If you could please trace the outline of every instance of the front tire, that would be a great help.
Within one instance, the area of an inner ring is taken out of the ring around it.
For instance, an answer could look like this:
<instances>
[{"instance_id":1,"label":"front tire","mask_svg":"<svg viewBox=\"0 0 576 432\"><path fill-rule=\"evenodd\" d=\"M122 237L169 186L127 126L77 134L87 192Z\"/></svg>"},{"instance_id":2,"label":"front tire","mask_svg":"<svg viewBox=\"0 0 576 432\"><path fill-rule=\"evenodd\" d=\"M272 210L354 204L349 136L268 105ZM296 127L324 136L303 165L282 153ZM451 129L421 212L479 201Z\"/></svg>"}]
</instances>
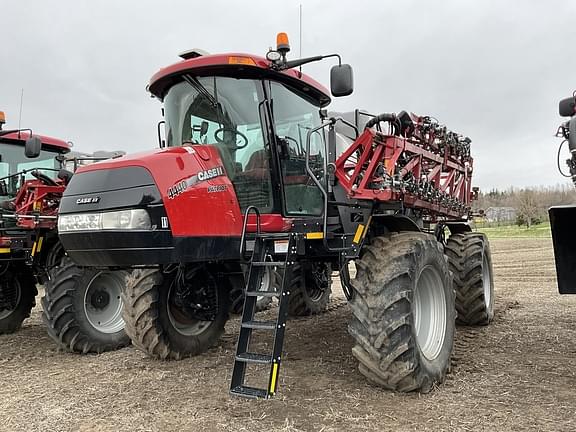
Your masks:
<instances>
[{"instance_id":1,"label":"front tire","mask_svg":"<svg viewBox=\"0 0 576 432\"><path fill-rule=\"evenodd\" d=\"M454 285L456 293L457 324L472 326L488 325L494 317L494 286L491 253L487 237L483 233L465 232L451 235L446 244L446 253L449 259L450 268L454 275Z\"/></svg>"},{"instance_id":2,"label":"front tire","mask_svg":"<svg viewBox=\"0 0 576 432\"><path fill-rule=\"evenodd\" d=\"M126 323L126 331L130 337L134 346L154 358L165 360L178 360L203 353L215 344L223 333L225 324L228 318L228 300L229 294L205 269L193 279L191 283L198 283L197 289L206 288L216 295L218 306L216 317L211 321L202 321L190 317L179 307L175 303L174 297L175 287L175 274L164 274L155 269L135 270L128 282L124 295L124 319Z\"/></svg>"},{"instance_id":3,"label":"front tire","mask_svg":"<svg viewBox=\"0 0 576 432\"><path fill-rule=\"evenodd\" d=\"M127 273L123 271L104 271L88 268L79 268L68 258L63 258L61 264L52 273L50 279L45 286L45 295L42 299L43 313L43 319L51 338L62 348L68 351L82 353L99 353L118 349L128 345L130 341L124 330L124 322L122 318L122 306L121 293L124 287Z\"/></svg>"},{"instance_id":4,"label":"front tire","mask_svg":"<svg viewBox=\"0 0 576 432\"><path fill-rule=\"evenodd\" d=\"M30 316L31 311L35 305L35 298L37 294L36 282L30 271L23 267L15 268L10 266L4 273L0 275L0 334L10 334L15 332L20 329L23 321Z\"/></svg>"},{"instance_id":5,"label":"front tire","mask_svg":"<svg viewBox=\"0 0 576 432\"><path fill-rule=\"evenodd\" d=\"M416 391L429 392L435 384L443 381L449 367L455 332L455 311L452 279L441 244L428 234L416 232L402 232L374 238L369 246L365 246L361 258L356 261L357 275L352 284L356 292L350 303L353 315L348 331L356 342L352 352L359 362L359 370L370 382L387 389L403 392Z\"/></svg>"}]
</instances>

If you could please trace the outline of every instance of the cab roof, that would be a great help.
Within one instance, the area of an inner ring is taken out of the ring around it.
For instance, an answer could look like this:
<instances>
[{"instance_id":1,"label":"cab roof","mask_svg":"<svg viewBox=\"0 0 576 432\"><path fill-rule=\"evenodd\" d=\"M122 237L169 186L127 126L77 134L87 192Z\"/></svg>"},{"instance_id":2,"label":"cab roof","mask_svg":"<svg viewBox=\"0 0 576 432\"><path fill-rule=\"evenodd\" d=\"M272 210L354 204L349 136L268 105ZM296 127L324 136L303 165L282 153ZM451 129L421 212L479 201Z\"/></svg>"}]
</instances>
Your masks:
<instances>
[{"instance_id":1,"label":"cab roof","mask_svg":"<svg viewBox=\"0 0 576 432\"><path fill-rule=\"evenodd\" d=\"M57 151L63 153L68 153L71 149L71 145L66 141L56 138L44 135L34 134L36 136L40 138L43 148L48 150ZM0 131L0 142L7 142L12 144L23 145L28 138L32 135L29 130L23 131L16 131L3 131L8 133L2 134Z\"/></svg>"},{"instance_id":2,"label":"cab roof","mask_svg":"<svg viewBox=\"0 0 576 432\"><path fill-rule=\"evenodd\" d=\"M237 53L229 53L225 54L205 55L183 60L174 64L161 69L152 76L147 89L155 96L162 100L171 86L181 81L183 75L190 74L196 76L213 75L261 79L265 78L286 84L307 95L311 99L316 101L319 106L323 107L329 104L331 99L328 90L321 84L309 76L294 69L288 69L280 71L271 68L271 62L265 58L251 54Z\"/></svg>"}]
</instances>

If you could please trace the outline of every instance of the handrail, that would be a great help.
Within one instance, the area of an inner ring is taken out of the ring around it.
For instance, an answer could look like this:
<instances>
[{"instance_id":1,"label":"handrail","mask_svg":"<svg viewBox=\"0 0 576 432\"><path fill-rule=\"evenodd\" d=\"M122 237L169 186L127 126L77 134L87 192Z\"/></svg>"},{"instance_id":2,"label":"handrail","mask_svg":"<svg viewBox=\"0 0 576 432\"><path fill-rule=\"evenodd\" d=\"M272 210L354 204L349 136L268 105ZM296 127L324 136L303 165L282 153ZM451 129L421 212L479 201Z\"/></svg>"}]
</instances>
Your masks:
<instances>
[{"instance_id":1,"label":"handrail","mask_svg":"<svg viewBox=\"0 0 576 432\"><path fill-rule=\"evenodd\" d=\"M335 123L335 119L330 119L328 123L321 124L321 125L309 130L307 134L306 141L305 165L308 176L310 177L320 190L323 196L323 237L325 242L326 237L327 223L328 194L324 186L316 177L310 166L310 143L312 134L326 127ZM328 151L326 142L324 142L325 152L323 160L324 176L326 179L328 166L327 161L327 155Z\"/></svg>"},{"instance_id":2,"label":"handrail","mask_svg":"<svg viewBox=\"0 0 576 432\"><path fill-rule=\"evenodd\" d=\"M311 135L321 129L323 129L329 126L334 126L337 121L341 121L347 124L352 125L341 118L337 118L331 117L328 122L308 131L306 142L306 149L305 162L307 174L319 188L324 198L323 207L323 221L322 234L324 247L329 251L336 252L349 250L345 247L333 248L329 246L327 241L328 209L328 200L329 202L328 194L325 188L322 184L316 177L310 167L309 160ZM324 142L325 149L324 166L324 178L328 181L328 165L327 158L328 152L327 143Z\"/></svg>"},{"instance_id":3,"label":"handrail","mask_svg":"<svg viewBox=\"0 0 576 432\"><path fill-rule=\"evenodd\" d=\"M254 211L256 216L257 230L257 235L261 235L260 212L256 206L248 206L245 211L240 243L240 256L244 258L245 248L245 239L248 221L249 212Z\"/></svg>"}]
</instances>

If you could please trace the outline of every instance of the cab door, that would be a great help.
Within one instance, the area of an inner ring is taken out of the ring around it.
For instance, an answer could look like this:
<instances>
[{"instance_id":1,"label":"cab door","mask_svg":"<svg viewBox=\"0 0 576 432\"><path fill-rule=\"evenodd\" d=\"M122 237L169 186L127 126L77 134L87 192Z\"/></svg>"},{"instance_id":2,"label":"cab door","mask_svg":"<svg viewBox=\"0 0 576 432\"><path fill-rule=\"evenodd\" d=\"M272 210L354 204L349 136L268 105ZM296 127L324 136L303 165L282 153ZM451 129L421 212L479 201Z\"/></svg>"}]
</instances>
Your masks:
<instances>
[{"instance_id":1,"label":"cab door","mask_svg":"<svg viewBox=\"0 0 576 432\"><path fill-rule=\"evenodd\" d=\"M318 187L306 170L306 154L307 138L310 131L321 124L319 111L320 107L305 98L292 89L280 83L270 82L270 105L275 134L276 146L279 161L284 205L283 211L286 216L295 216L299 215L318 216L322 215L323 209L323 195ZM309 164L315 176L320 182L325 183L324 164L326 153L323 133L315 132L310 135L310 145Z\"/></svg>"}]
</instances>

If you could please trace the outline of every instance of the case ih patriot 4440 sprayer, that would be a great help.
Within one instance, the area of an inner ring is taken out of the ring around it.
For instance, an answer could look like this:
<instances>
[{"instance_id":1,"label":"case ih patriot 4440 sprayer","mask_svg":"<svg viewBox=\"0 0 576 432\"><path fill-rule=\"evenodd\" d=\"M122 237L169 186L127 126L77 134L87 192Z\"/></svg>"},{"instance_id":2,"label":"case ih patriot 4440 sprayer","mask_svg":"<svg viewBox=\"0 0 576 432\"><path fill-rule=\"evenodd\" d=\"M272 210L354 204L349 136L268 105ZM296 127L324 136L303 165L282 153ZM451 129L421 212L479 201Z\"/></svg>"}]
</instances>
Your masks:
<instances>
[{"instance_id":1,"label":"case ih patriot 4440 sprayer","mask_svg":"<svg viewBox=\"0 0 576 432\"><path fill-rule=\"evenodd\" d=\"M12 333L18 330L34 306L37 293L37 284L45 284L45 295L42 300L44 321L50 335L61 348L82 353L104 351L127 345L130 341L123 330L124 324L121 316L122 306L120 293L124 285L125 273L77 267L65 254L57 234L57 212L61 197L73 174L64 168L70 148L69 143L55 138L33 135L31 130L2 130L5 115L0 112L0 334ZM52 284L54 275L58 276L59 284Z\"/></svg>"},{"instance_id":2,"label":"case ih patriot 4440 sprayer","mask_svg":"<svg viewBox=\"0 0 576 432\"><path fill-rule=\"evenodd\" d=\"M419 117L405 112L372 116L363 127L327 115L323 109L331 102L327 89L295 68L327 57L339 59L331 71L331 92L336 97L352 93L352 71L336 54L289 61L287 35L279 33L277 50L270 50L265 58L244 54L207 55L195 50L182 55L184 60L161 70L150 80L149 91L164 103L165 141L161 139L161 149L80 168L64 193L60 209L59 234L67 253L80 265L108 268L138 268L129 279L124 296L125 327L135 346L158 358L175 359L203 352L219 339L228 316L228 293L240 281L245 287L244 307L232 376L231 394L265 399L276 393L288 313L307 310L330 289L330 271L337 270L353 315L349 330L356 343L353 352L362 374L375 384L398 391L426 391L444 379L453 347L456 320L472 325L489 323L493 314L492 270L488 243L484 235L472 232L467 221L470 215L472 162L469 139L448 130L431 117ZM274 319L262 320L255 316L257 296L279 297ZM259 291L262 278L271 267L280 275L277 290ZM254 345L269 334L269 353L255 352ZM336 132L336 126L344 123L353 133L352 140ZM355 261L356 277L351 280L348 268ZM241 266L245 261L249 268L245 282Z\"/></svg>"}]
</instances>

